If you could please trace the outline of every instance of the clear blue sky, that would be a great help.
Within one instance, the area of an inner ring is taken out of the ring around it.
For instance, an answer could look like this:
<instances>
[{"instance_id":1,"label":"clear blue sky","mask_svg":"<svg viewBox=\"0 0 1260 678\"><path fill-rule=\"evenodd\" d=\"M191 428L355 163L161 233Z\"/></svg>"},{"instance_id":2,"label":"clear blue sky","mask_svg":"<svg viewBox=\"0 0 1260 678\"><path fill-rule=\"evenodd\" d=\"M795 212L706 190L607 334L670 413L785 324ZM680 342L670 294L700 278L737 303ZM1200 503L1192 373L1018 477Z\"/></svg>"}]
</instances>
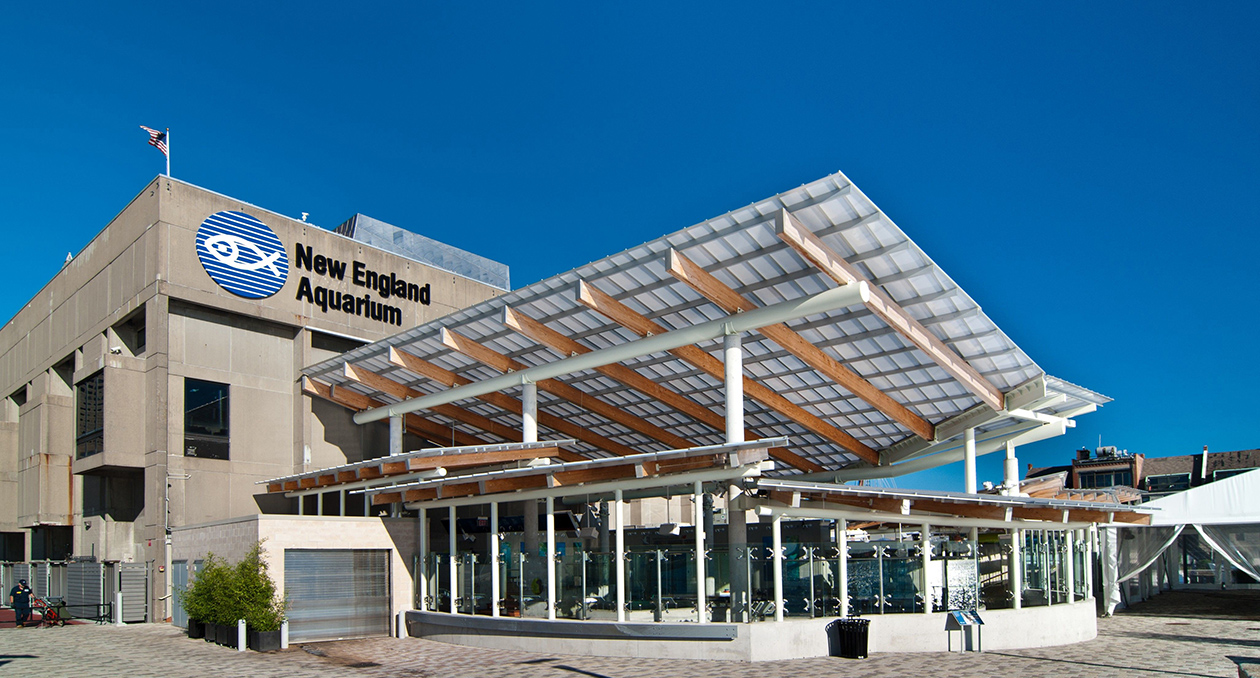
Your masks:
<instances>
[{"instance_id":1,"label":"clear blue sky","mask_svg":"<svg viewBox=\"0 0 1260 678\"><path fill-rule=\"evenodd\" d=\"M1258 447L1255 260L1260 249L1260 6L1255 3L1061 3L1013 6L993 3L741 4L470 3L230 3L133 4L123 12L85 3L10 6L0 27L4 85L0 90L0 195L10 252L0 314L12 315L164 166L138 125L171 128L174 177L331 228L358 211L510 264L515 287L530 283L841 169L934 258L1044 370L1117 399L1064 437L1021 449L1021 462L1064 463L1076 446L1104 443L1155 456ZM961 469L900 480L901 486L960 488ZM982 460L981 479L1001 480L997 455Z\"/></svg>"}]
</instances>

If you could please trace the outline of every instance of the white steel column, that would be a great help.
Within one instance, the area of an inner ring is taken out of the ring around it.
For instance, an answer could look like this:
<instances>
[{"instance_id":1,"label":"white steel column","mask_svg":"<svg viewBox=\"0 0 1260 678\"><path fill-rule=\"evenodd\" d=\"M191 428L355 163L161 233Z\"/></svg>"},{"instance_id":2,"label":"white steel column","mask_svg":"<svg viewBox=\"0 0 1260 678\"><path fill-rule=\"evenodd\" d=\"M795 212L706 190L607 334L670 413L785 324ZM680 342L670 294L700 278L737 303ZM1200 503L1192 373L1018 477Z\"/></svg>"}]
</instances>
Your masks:
<instances>
[{"instance_id":1,"label":"white steel column","mask_svg":"<svg viewBox=\"0 0 1260 678\"><path fill-rule=\"evenodd\" d=\"M389 417L389 452L391 456L403 453L403 439L404 423L402 415L394 415Z\"/></svg>"},{"instance_id":2,"label":"white steel column","mask_svg":"<svg viewBox=\"0 0 1260 678\"><path fill-rule=\"evenodd\" d=\"M1085 571L1086 593L1087 600L1093 596L1093 565L1095 549L1096 527L1092 525L1086 529L1086 562Z\"/></svg>"},{"instance_id":3,"label":"white steel column","mask_svg":"<svg viewBox=\"0 0 1260 678\"><path fill-rule=\"evenodd\" d=\"M933 598L930 584L929 569L931 565L931 555L930 524L926 523L921 525L921 551L923 578L924 614L932 614Z\"/></svg>"},{"instance_id":4,"label":"white steel column","mask_svg":"<svg viewBox=\"0 0 1260 678\"><path fill-rule=\"evenodd\" d=\"M427 610L428 583L427 572L428 541L427 518L427 509L422 507L418 511L418 549L420 561L417 567L419 581L418 590L418 607L422 610Z\"/></svg>"},{"instance_id":5,"label":"white steel column","mask_svg":"<svg viewBox=\"0 0 1260 678\"><path fill-rule=\"evenodd\" d=\"M448 509L449 523L449 535L448 539L449 549L449 612L453 614L457 613L457 591L458 587L457 554L456 507L451 505Z\"/></svg>"},{"instance_id":6,"label":"white steel column","mask_svg":"<svg viewBox=\"0 0 1260 678\"><path fill-rule=\"evenodd\" d=\"M1019 493L1019 474L1018 461L1015 455L1015 446L1012 442L1007 441L1005 447L1006 456L1004 462L1004 488L1002 494L1009 495L1015 495Z\"/></svg>"},{"instance_id":7,"label":"white steel column","mask_svg":"<svg viewBox=\"0 0 1260 678\"><path fill-rule=\"evenodd\" d=\"M847 617L849 613L848 578L848 554L847 519L841 518L836 521L838 555L840 616Z\"/></svg>"},{"instance_id":8,"label":"white steel column","mask_svg":"<svg viewBox=\"0 0 1260 678\"><path fill-rule=\"evenodd\" d=\"M546 500L546 559L547 585L548 589L547 600L548 619L552 620L556 619L555 536L554 513L554 497L548 496Z\"/></svg>"},{"instance_id":9,"label":"white steel column","mask_svg":"<svg viewBox=\"0 0 1260 678\"><path fill-rule=\"evenodd\" d=\"M298 505L298 515L301 516L305 515L304 510L305 496L300 495L297 497Z\"/></svg>"},{"instance_id":10,"label":"white steel column","mask_svg":"<svg viewBox=\"0 0 1260 678\"><path fill-rule=\"evenodd\" d=\"M695 532L696 584L698 619L698 623L706 623L708 619L707 610L705 552L705 534L704 527L702 482L696 480L693 491L693 516Z\"/></svg>"},{"instance_id":11,"label":"white steel column","mask_svg":"<svg viewBox=\"0 0 1260 678\"><path fill-rule=\"evenodd\" d=\"M499 507L498 502L490 502L490 518L489 563L491 571L491 616L496 617L500 616L500 579L499 556L500 549L499 540Z\"/></svg>"},{"instance_id":12,"label":"white steel column","mask_svg":"<svg viewBox=\"0 0 1260 678\"><path fill-rule=\"evenodd\" d=\"M316 493L316 516L324 516L324 492Z\"/></svg>"},{"instance_id":13,"label":"white steel column","mask_svg":"<svg viewBox=\"0 0 1260 678\"><path fill-rule=\"evenodd\" d=\"M1076 529L1065 530L1067 553L1067 575L1066 580L1068 593L1066 602L1071 603L1075 602L1075 561Z\"/></svg>"},{"instance_id":14,"label":"white steel column","mask_svg":"<svg viewBox=\"0 0 1260 678\"><path fill-rule=\"evenodd\" d=\"M537 442L537 384L532 382L523 384L522 401L522 442ZM539 536L538 521L539 515L537 499L525 499L523 506L523 516L524 526L522 551L531 559L538 557Z\"/></svg>"},{"instance_id":15,"label":"white steel column","mask_svg":"<svg viewBox=\"0 0 1260 678\"><path fill-rule=\"evenodd\" d=\"M965 492L974 495L977 491L976 454L975 432L974 428L967 428L964 432L964 454Z\"/></svg>"},{"instance_id":16,"label":"white steel column","mask_svg":"<svg viewBox=\"0 0 1260 678\"><path fill-rule=\"evenodd\" d=\"M339 500L339 517L346 517L346 502L347 494L345 490L341 490Z\"/></svg>"},{"instance_id":17,"label":"white steel column","mask_svg":"<svg viewBox=\"0 0 1260 678\"><path fill-rule=\"evenodd\" d=\"M617 621L622 622L626 621L625 598L625 563L623 490L617 488L614 492L614 523L616 532L615 539L615 560Z\"/></svg>"},{"instance_id":18,"label":"white steel column","mask_svg":"<svg viewBox=\"0 0 1260 678\"><path fill-rule=\"evenodd\" d=\"M743 387L742 355L741 336L737 334L725 334L724 339L724 374L726 439L727 443L744 442Z\"/></svg>"},{"instance_id":19,"label":"white steel column","mask_svg":"<svg viewBox=\"0 0 1260 678\"><path fill-rule=\"evenodd\" d=\"M773 580L775 621L781 622L784 618L783 583L783 560L781 530L782 515L777 513L772 517Z\"/></svg>"},{"instance_id":20,"label":"white steel column","mask_svg":"<svg viewBox=\"0 0 1260 678\"><path fill-rule=\"evenodd\" d=\"M1022 591L1023 575L1022 571L1023 561L1021 556L1023 532L1019 529L1012 529L1012 545L1010 575L1010 584L1013 596L1012 605L1015 610L1022 609Z\"/></svg>"}]
</instances>

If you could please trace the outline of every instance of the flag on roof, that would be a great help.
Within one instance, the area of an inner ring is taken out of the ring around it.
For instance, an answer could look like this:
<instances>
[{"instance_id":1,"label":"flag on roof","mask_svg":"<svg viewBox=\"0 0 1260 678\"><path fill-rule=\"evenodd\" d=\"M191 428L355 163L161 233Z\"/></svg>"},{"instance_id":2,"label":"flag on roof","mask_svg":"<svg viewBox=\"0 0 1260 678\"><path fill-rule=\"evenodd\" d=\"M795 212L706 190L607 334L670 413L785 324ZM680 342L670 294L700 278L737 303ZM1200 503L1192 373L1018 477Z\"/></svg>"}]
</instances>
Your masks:
<instances>
[{"instance_id":1,"label":"flag on roof","mask_svg":"<svg viewBox=\"0 0 1260 678\"><path fill-rule=\"evenodd\" d=\"M163 132L143 126L139 126L144 130L148 132L150 136L149 144L155 147L165 155L168 155L167 137L167 133Z\"/></svg>"}]
</instances>

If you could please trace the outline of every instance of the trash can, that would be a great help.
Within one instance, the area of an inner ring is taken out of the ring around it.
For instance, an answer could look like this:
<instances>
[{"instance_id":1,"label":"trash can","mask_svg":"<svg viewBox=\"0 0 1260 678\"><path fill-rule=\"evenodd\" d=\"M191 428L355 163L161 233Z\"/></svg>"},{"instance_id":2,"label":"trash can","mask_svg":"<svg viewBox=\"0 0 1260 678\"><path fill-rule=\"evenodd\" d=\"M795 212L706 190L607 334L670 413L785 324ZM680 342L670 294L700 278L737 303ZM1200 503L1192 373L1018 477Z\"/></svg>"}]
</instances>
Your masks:
<instances>
[{"instance_id":1,"label":"trash can","mask_svg":"<svg viewBox=\"0 0 1260 678\"><path fill-rule=\"evenodd\" d=\"M829 656L837 656L845 658L868 658L869 619L853 617L837 619L827 625Z\"/></svg>"}]
</instances>

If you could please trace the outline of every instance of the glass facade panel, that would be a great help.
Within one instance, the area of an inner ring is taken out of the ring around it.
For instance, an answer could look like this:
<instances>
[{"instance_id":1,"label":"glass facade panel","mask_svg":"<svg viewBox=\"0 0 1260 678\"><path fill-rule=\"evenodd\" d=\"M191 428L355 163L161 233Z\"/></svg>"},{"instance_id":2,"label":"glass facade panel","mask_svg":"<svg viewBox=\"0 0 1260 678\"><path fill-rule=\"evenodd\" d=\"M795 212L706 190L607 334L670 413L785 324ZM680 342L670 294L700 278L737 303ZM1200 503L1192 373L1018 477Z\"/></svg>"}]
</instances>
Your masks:
<instances>
[{"instance_id":1,"label":"glass facade panel","mask_svg":"<svg viewBox=\"0 0 1260 678\"><path fill-rule=\"evenodd\" d=\"M104 411L104 372L100 371L80 382L76 386L76 457L81 459L103 451Z\"/></svg>"},{"instance_id":2,"label":"glass facade panel","mask_svg":"<svg viewBox=\"0 0 1260 678\"><path fill-rule=\"evenodd\" d=\"M229 456L230 430L229 425L229 386L225 384L189 378L185 378L184 426L185 432L185 456L227 460Z\"/></svg>"}]
</instances>

